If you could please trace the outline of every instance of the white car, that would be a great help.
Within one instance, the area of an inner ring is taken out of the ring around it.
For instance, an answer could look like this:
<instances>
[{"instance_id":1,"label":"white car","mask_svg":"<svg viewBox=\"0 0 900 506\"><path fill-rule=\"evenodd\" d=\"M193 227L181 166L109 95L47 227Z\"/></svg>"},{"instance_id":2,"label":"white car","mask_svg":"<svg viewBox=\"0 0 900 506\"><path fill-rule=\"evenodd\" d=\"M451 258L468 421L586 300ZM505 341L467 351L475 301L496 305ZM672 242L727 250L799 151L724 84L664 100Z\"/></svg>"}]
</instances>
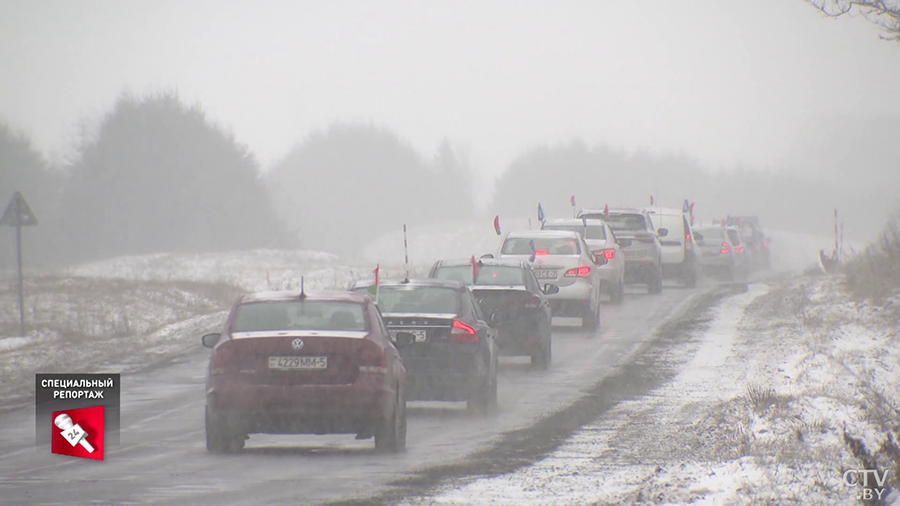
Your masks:
<instances>
[{"instance_id":1,"label":"white car","mask_svg":"<svg viewBox=\"0 0 900 506\"><path fill-rule=\"evenodd\" d=\"M707 225L693 228L694 236L703 254L701 258L701 265L705 272L720 274L730 281L734 281L737 274L746 275L749 265L748 253L744 251L744 247L740 231L734 226Z\"/></svg>"},{"instance_id":2,"label":"white car","mask_svg":"<svg viewBox=\"0 0 900 506\"><path fill-rule=\"evenodd\" d=\"M499 258L506 258L526 260L530 263L537 279L542 283L551 283L559 287L559 292L548 296L554 317L561 316L580 317L584 329L596 329L600 322L600 293L601 279L596 258L580 234L572 231L528 230L508 233L499 251Z\"/></svg>"},{"instance_id":3,"label":"white car","mask_svg":"<svg viewBox=\"0 0 900 506\"><path fill-rule=\"evenodd\" d=\"M620 244L613 232L602 219L555 219L543 222L541 230L566 230L576 232L582 235L583 239L597 259L597 266L601 279L601 291L609 295L611 303L620 304L624 301L625 281L625 263ZM631 239L622 239L626 245L630 245Z\"/></svg>"},{"instance_id":4,"label":"white car","mask_svg":"<svg viewBox=\"0 0 900 506\"><path fill-rule=\"evenodd\" d=\"M680 209L655 207L649 207L644 209L657 229L668 229L668 236L660 238L662 266L663 276L669 278L679 278L688 288L696 285L699 267L698 262L698 252L688 216Z\"/></svg>"}]
</instances>

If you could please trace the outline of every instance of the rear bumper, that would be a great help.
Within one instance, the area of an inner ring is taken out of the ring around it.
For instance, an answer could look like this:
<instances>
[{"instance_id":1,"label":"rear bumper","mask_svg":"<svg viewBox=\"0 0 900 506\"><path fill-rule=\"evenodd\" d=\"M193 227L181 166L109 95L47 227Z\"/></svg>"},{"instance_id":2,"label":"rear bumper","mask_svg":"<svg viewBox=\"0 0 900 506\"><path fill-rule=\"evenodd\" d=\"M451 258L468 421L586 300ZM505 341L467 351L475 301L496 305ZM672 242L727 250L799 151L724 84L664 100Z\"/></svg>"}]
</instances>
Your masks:
<instances>
[{"instance_id":1,"label":"rear bumper","mask_svg":"<svg viewBox=\"0 0 900 506\"><path fill-rule=\"evenodd\" d=\"M405 392L407 400L456 401L465 401L484 386L489 373L488 367L483 357L483 352L479 346L468 344L451 344L444 346L430 346L426 354L416 354L416 345L401 349L406 371L406 385Z\"/></svg>"},{"instance_id":2,"label":"rear bumper","mask_svg":"<svg viewBox=\"0 0 900 506\"><path fill-rule=\"evenodd\" d=\"M562 286L559 285L559 292L555 294L546 296L551 302L561 300L591 300L594 289L590 282L587 278L574 278L574 282L570 285ZM547 283L556 284L552 280Z\"/></svg>"},{"instance_id":3,"label":"rear bumper","mask_svg":"<svg viewBox=\"0 0 900 506\"><path fill-rule=\"evenodd\" d=\"M207 391L207 404L212 414L225 424L248 433L296 434L357 433L390 414L394 409L396 392L385 384L383 374L361 374L355 383L347 385L268 385L250 384L228 376L218 377Z\"/></svg>"},{"instance_id":4,"label":"rear bumper","mask_svg":"<svg viewBox=\"0 0 900 506\"><path fill-rule=\"evenodd\" d=\"M659 271L660 269L658 265L649 261L633 261L629 262L626 262L625 275L626 283L632 284L635 283L649 283L659 275Z\"/></svg>"}]
</instances>

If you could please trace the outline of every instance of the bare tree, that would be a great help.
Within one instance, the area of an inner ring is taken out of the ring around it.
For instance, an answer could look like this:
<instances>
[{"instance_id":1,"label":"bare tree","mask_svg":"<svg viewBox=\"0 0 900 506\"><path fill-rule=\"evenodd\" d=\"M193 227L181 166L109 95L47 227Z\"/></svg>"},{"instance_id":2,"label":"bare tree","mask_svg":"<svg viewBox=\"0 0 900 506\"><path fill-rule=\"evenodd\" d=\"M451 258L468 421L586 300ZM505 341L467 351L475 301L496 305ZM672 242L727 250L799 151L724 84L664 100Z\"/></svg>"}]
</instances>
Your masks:
<instances>
[{"instance_id":1,"label":"bare tree","mask_svg":"<svg viewBox=\"0 0 900 506\"><path fill-rule=\"evenodd\" d=\"M882 39L895 42L900 42L900 0L804 0L818 10L830 17L839 17L849 14L853 11L858 11L869 21L881 27L885 32L881 37Z\"/></svg>"}]
</instances>

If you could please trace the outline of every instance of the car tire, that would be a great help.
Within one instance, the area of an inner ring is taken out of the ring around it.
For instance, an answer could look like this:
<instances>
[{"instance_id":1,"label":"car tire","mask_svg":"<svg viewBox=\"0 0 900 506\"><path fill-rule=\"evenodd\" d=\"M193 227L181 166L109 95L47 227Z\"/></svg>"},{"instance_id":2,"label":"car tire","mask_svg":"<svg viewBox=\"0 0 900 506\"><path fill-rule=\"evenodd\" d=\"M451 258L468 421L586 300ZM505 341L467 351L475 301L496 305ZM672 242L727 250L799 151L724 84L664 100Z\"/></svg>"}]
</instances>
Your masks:
<instances>
[{"instance_id":1,"label":"car tire","mask_svg":"<svg viewBox=\"0 0 900 506\"><path fill-rule=\"evenodd\" d=\"M621 305L624 301L624 296L625 286L624 281L620 281L616 286L614 290L611 295L611 303L617 305Z\"/></svg>"},{"instance_id":2,"label":"car tire","mask_svg":"<svg viewBox=\"0 0 900 506\"><path fill-rule=\"evenodd\" d=\"M600 324L600 304L598 299L597 309L595 310L591 308L591 303L589 300L586 304L582 318L582 328L589 331L596 330Z\"/></svg>"},{"instance_id":3,"label":"car tire","mask_svg":"<svg viewBox=\"0 0 900 506\"><path fill-rule=\"evenodd\" d=\"M552 360L552 335L548 329L548 336L546 346L540 350L531 355L531 366L540 370L544 370L548 369Z\"/></svg>"},{"instance_id":4,"label":"car tire","mask_svg":"<svg viewBox=\"0 0 900 506\"><path fill-rule=\"evenodd\" d=\"M407 420L406 403L404 397L400 394L398 389L398 398L395 407L390 418L385 420L381 420L374 432L374 439L375 449L382 452L395 453L403 451L406 446Z\"/></svg>"},{"instance_id":5,"label":"car tire","mask_svg":"<svg viewBox=\"0 0 900 506\"><path fill-rule=\"evenodd\" d=\"M496 375L497 368L495 363L493 374L489 375L486 380L488 384L484 385L484 387L467 400L467 410L483 415L489 414L497 407L498 401L497 376Z\"/></svg>"},{"instance_id":6,"label":"car tire","mask_svg":"<svg viewBox=\"0 0 900 506\"><path fill-rule=\"evenodd\" d=\"M663 286L662 285L662 274L658 271L654 276L650 283L648 283L648 293L653 294L661 294Z\"/></svg>"},{"instance_id":7,"label":"car tire","mask_svg":"<svg viewBox=\"0 0 900 506\"><path fill-rule=\"evenodd\" d=\"M206 443L207 451L214 453L235 453L240 451L244 448L245 437L230 430L222 422L220 418L211 413L208 405L205 409L205 423Z\"/></svg>"}]
</instances>

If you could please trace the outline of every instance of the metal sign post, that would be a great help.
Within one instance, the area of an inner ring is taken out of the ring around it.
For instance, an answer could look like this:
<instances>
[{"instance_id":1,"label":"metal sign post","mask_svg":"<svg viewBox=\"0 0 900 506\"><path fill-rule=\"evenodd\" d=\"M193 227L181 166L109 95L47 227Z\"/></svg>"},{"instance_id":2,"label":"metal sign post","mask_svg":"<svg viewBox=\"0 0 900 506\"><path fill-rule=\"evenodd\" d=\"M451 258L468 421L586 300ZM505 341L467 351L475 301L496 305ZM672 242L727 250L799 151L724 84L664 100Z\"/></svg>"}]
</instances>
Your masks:
<instances>
[{"instance_id":1,"label":"metal sign post","mask_svg":"<svg viewBox=\"0 0 900 506\"><path fill-rule=\"evenodd\" d=\"M21 236L21 228L24 226L33 226L37 225L37 220L27 204L21 193L17 191L13 196L3 215L0 219L0 225L15 226L16 230L17 263L18 281L18 291L20 326L20 336L25 338L24 311L24 299Z\"/></svg>"}]
</instances>

